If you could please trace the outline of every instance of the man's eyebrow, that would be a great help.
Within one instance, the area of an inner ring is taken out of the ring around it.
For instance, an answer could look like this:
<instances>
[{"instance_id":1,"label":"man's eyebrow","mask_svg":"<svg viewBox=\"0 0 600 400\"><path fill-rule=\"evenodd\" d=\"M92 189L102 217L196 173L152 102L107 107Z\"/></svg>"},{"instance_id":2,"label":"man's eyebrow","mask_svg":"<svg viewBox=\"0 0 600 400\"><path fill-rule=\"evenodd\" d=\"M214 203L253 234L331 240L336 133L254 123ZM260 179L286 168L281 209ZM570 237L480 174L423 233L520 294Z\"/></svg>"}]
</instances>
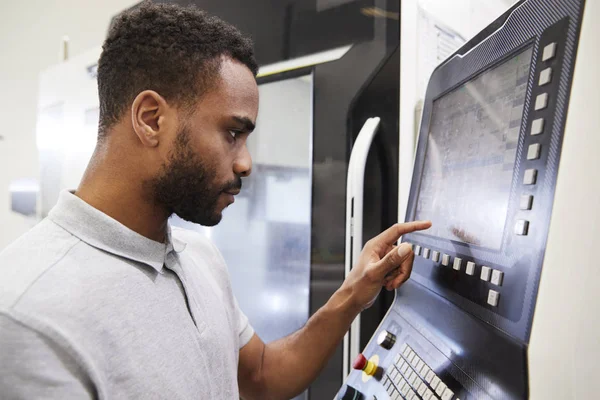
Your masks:
<instances>
[{"instance_id":1,"label":"man's eyebrow","mask_svg":"<svg viewBox=\"0 0 600 400\"><path fill-rule=\"evenodd\" d=\"M253 121L246 117L234 116L233 115L232 119L239 123L243 125L243 130L247 132L251 132L255 129L255 125Z\"/></svg>"}]
</instances>

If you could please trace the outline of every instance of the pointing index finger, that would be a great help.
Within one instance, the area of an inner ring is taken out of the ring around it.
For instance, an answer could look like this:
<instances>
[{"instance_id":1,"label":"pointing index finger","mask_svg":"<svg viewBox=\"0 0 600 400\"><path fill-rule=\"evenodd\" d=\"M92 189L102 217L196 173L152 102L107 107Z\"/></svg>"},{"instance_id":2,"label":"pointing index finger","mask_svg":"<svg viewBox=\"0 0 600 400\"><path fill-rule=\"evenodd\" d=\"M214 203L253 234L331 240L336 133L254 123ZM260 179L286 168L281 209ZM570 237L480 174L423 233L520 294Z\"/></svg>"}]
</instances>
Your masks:
<instances>
[{"instance_id":1,"label":"pointing index finger","mask_svg":"<svg viewBox=\"0 0 600 400\"><path fill-rule=\"evenodd\" d=\"M375 239L376 242L387 245L391 245L395 244L400 237L405 234L430 228L432 225L430 221L413 221L411 222L403 223L399 223L395 224L377 236Z\"/></svg>"}]
</instances>

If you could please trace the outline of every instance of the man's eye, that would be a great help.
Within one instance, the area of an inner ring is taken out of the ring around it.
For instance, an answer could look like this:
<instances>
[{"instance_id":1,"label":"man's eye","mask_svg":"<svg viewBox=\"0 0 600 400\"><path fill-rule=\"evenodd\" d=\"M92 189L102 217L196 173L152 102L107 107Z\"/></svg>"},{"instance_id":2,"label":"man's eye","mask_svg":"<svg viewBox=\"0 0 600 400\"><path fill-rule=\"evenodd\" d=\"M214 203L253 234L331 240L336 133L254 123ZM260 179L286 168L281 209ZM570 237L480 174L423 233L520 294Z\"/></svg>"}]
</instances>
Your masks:
<instances>
[{"instance_id":1,"label":"man's eye","mask_svg":"<svg viewBox=\"0 0 600 400\"><path fill-rule=\"evenodd\" d=\"M238 134L238 132L231 130L229 130L229 132L234 139L236 139L236 138Z\"/></svg>"}]
</instances>

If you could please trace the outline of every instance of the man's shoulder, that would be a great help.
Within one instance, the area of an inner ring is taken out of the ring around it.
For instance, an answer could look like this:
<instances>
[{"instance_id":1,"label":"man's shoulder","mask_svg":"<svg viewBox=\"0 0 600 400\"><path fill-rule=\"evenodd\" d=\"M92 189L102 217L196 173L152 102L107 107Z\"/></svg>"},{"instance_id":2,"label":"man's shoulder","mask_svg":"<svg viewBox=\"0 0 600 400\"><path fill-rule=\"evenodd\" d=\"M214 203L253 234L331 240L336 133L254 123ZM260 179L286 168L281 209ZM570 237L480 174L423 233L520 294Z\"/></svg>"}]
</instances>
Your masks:
<instances>
[{"instance_id":1,"label":"man's shoulder","mask_svg":"<svg viewBox=\"0 0 600 400\"><path fill-rule=\"evenodd\" d=\"M44 219L33 228L3 250L0 254L0 309L8 308L23 295L32 284L44 275L46 271L61 260L80 240L69 233L48 219Z\"/></svg>"}]
</instances>

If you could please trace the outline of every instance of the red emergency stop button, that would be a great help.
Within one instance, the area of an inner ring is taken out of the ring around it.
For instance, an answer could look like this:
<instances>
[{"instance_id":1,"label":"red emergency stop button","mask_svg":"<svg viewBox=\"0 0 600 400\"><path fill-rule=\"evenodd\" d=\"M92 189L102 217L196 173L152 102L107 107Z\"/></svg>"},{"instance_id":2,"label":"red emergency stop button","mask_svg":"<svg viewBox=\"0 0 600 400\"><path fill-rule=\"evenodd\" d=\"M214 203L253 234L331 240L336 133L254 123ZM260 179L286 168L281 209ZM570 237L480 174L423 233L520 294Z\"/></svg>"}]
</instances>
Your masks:
<instances>
[{"instance_id":1,"label":"red emergency stop button","mask_svg":"<svg viewBox=\"0 0 600 400\"><path fill-rule=\"evenodd\" d=\"M376 364L372 362L367 360L363 354L359 354L354 361L352 365L354 369L363 371L368 375L373 376L377 370L377 366Z\"/></svg>"}]
</instances>

